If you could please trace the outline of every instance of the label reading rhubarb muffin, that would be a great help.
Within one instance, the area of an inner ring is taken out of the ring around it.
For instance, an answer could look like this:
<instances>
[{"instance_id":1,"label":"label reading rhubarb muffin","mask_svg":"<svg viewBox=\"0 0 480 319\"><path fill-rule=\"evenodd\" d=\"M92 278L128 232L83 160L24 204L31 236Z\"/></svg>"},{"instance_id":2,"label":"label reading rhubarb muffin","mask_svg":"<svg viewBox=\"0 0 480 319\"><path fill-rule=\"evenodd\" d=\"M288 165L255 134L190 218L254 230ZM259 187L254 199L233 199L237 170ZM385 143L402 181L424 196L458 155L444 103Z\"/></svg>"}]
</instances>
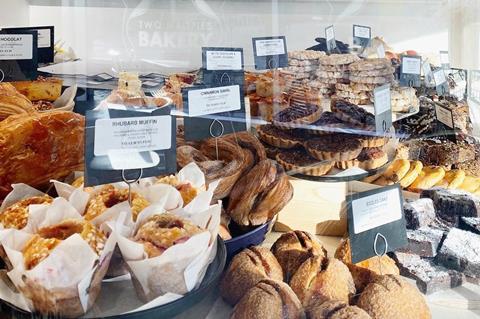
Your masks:
<instances>
[{"instance_id":1,"label":"label reading rhubarb muffin","mask_svg":"<svg viewBox=\"0 0 480 319\"><path fill-rule=\"evenodd\" d=\"M348 228L351 247L352 262L356 263L369 258L386 254L386 253L402 247L407 244L406 229L406 224L403 213L403 199L399 185L394 185L364 192L356 193L347 197L348 209Z\"/></svg>"}]
</instances>

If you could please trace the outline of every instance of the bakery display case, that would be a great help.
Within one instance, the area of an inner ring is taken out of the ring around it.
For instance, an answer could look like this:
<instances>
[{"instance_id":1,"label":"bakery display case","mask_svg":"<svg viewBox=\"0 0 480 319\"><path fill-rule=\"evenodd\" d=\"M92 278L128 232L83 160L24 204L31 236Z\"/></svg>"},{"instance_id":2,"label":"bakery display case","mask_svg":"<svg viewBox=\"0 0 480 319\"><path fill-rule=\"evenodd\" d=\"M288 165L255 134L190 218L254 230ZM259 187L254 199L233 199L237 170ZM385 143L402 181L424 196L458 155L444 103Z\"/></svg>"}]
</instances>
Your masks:
<instances>
[{"instance_id":1,"label":"bakery display case","mask_svg":"<svg viewBox=\"0 0 480 319\"><path fill-rule=\"evenodd\" d=\"M0 310L2 318L300 318L315 319L480 318L480 108L479 3L467 0L402 1L298 0L224 1L216 0L172 1L134 0L114 1L0 0L0 101Z\"/></svg>"}]
</instances>

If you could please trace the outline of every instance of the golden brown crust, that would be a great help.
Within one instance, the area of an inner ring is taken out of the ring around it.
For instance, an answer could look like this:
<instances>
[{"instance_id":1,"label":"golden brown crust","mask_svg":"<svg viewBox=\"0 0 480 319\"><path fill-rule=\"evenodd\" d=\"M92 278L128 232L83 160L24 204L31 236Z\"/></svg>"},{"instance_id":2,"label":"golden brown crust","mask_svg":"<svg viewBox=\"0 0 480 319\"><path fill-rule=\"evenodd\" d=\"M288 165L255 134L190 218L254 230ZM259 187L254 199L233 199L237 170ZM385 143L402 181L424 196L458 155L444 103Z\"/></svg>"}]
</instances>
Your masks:
<instances>
[{"instance_id":1,"label":"golden brown crust","mask_svg":"<svg viewBox=\"0 0 480 319\"><path fill-rule=\"evenodd\" d=\"M241 147L250 151L254 156L254 163L258 163L258 162L267 158L266 154L265 149L257 137L252 134L248 132L244 131L244 132L233 133L226 136L225 138L231 142L237 144Z\"/></svg>"},{"instance_id":2,"label":"golden brown crust","mask_svg":"<svg viewBox=\"0 0 480 319\"><path fill-rule=\"evenodd\" d=\"M73 171L83 169L84 151L84 117L72 112L53 111L42 113L35 113L27 115L13 115L0 123L0 173L0 198L4 198L11 189L11 184L18 183L26 183L33 187L39 187L48 183L52 179L59 179L65 177Z\"/></svg>"},{"instance_id":3,"label":"golden brown crust","mask_svg":"<svg viewBox=\"0 0 480 319\"><path fill-rule=\"evenodd\" d=\"M311 307L307 310L307 318L310 319L372 319L365 311L358 307L354 306L349 306L347 302L333 300L320 303L316 304Z\"/></svg>"},{"instance_id":4,"label":"golden brown crust","mask_svg":"<svg viewBox=\"0 0 480 319\"><path fill-rule=\"evenodd\" d=\"M220 283L220 292L224 300L231 305L235 305L245 294L248 290L256 285L260 281L268 278L280 281L283 279L283 272L278 262L271 252L265 247L255 246L245 249L234 257Z\"/></svg>"},{"instance_id":5,"label":"golden brown crust","mask_svg":"<svg viewBox=\"0 0 480 319\"><path fill-rule=\"evenodd\" d=\"M29 205L36 204L49 204L54 200L49 195L45 195L43 196L37 196L26 198L15 203L8 207L0 213L0 223L6 228L23 229L27 225L28 221L28 210Z\"/></svg>"},{"instance_id":6,"label":"golden brown crust","mask_svg":"<svg viewBox=\"0 0 480 319\"><path fill-rule=\"evenodd\" d=\"M311 124L315 122L320 118L323 111L321 107L317 106L317 109L312 113L296 119L295 120L285 121L280 121L275 119L275 116L272 122L274 126L284 129L291 129L295 127L297 125L307 125ZM298 106L290 106L290 108L293 108ZM284 110L285 111L289 110L288 109L288 108Z\"/></svg>"},{"instance_id":7,"label":"golden brown crust","mask_svg":"<svg viewBox=\"0 0 480 319\"><path fill-rule=\"evenodd\" d=\"M326 259L327 252L315 236L307 232L296 230L298 231L292 231L281 235L272 246L271 250L272 252L279 262L283 270L287 282L288 282L305 260L313 256L319 256Z\"/></svg>"},{"instance_id":8,"label":"golden brown crust","mask_svg":"<svg viewBox=\"0 0 480 319\"><path fill-rule=\"evenodd\" d=\"M375 280L366 287L360 296L356 305L364 310L374 319L382 319L386 318L393 319L404 319L407 313L409 319L431 319L431 314L423 295L419 292L417 288L404 281L400 276L392 275L386 275L382 276L378 276Z\"/></svg>"},{"instance_id":9,"label":"golden brown crust","mask_svg":"<svg viewBox=\"0 0 480 319\"><path fill-rule=\"evenodd\" d=\"M48 257L50 253L61 241L55 238L50 238L46 239L41 237L38 235L34 235L26 244L22 251L24 259L25 268L28 270L32 269L42 261Z\"/></svg>"},{"instance_id":10,"label":"golden brown crust","mask_svg":"<svg viewBox=\"0 0 480 319\"><path fill-rule=\"evenodd\" d=\"M356 291L353 279L347 267L341 262L333 258L329 259L322 256L313 256L305 261L299 268L290 281L290 285L301 301L304 307L308 307L315 303L321 303L330 300L338 300L348 303L350 298L354 295Z\"/></svg>"},{"instance_id":11,"label":"golden brown crust","mask_svg":"<svg viewBox=\"0 0 480 319\"><path fill-rule=\"evenodd\" d=\"M306 141L304 145L307 151L314 157L320 160L331 161L336 161L336 162L352 160L356 158L362 150L361 142L357 139L340 134L327 134L323 136Z\"/></svg>"},{"instance_id":12,"label":"golden brown crust","mask_svg":"<svg viewBox=\"0 0 480 319\"><path fill-rule=\"evenodd\" d=\"M270 126L261 126L256 129L259 137L262 141L272 146L279 148L286 149L290 149L302 145L302 141L300 139L293 136L292 137L288 136L287 130L278 134L273 134L269 130L271 129Z\"/></svg>"},{"instance_id":13,"label":"golden brown crust","mask_svg":"<svg viewBox=\"0 0 480 319\"><path fill-rule=\"evenodd\" d=\"M280 152L276 155L276 159L279 164L283 166L286 171L294 171L298 173L307 175L312 176L322 176L326 174L331 170L335 163L333 162L318 162L313 165L304 166L299 163L288 161L285 157L285 152ZM307 153L305 156L309 156Z\"/></svg>"},{"instance_id":14,"label":"golden brown crust","mask_svg":"<svg viewBox=\"0 0 480 319\"><path fill-rule=\"evenodd\" d=\"M134 240L144 245L144 248L149 258L160 256L165 250L174 245L180 243L185 242L193 236L202 232L203 230L188 220L181 218L170 213L163 213L154 215L147 219L138 230L134 237Z\"/></svg>"},{"instance_id":15,"label":"golden brown crust","mask_svg":"<svg viewBox=\"0 0 480 319\"><path fill-rule=\"evenodd\" d=\"M300 302L295 294L288 285L280 281L267 279L260 282L255 286L249 290L246 294L235 307L230 319L262 319L266 318L273 319L299 319L304 317L304 313Z\"/></svg>"},{"instance_id":16,"label":"golden brown crust","mask_svg":"<svg viewBox=\"0 0 480 319\"><path fill-rule=\"evenodd\" d=\"M373 257L352 265L349 239L344 239L340 244L335 253L335 258L337 258L347 265L351 273L354 280L357 291L360 292L370 283L374 281L380 274L388 274L399 275L400 272L393 259L385 255L381 257Z\"/></svg>"},{"instance_id":17,"label":"golden brown crust","mask_svg":"<svg viewBox=\"0 0 480 319\"><path fill-rule=\"evenodd\" d=\"M92 220L102 214L106 210L111 207L117 204L128 200L128 189L117 189L111 185L107 185L102 188L99 194L90 200L87 206L85 215L84 216L85 220ZM132 216L133 220L135 221L139 213L148 206L149 206L149 202L142 196L136 192L132 192L132 204L131 202Z\"/></svg>"}]
</instances>

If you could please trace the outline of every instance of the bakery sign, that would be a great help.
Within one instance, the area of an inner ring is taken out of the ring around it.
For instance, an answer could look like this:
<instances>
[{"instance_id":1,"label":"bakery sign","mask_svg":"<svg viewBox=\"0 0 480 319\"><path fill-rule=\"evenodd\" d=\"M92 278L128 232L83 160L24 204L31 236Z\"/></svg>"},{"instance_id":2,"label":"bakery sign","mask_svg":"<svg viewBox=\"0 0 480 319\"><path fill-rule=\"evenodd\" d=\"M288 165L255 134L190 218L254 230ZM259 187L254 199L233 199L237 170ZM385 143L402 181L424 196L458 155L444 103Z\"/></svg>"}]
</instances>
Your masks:
<instances>
[{"instance_id":1,"label":"bakery sign","mask_svg":"<svg viewBox=\"0 0 480 319\"><path fill-rule=\"evenodd\" d=\"M381 256L407 245L406 224L403 212L403 198L399 184L353 194L347 197L348 221L348 230L351 247L352 263L356 263L375 256Z\"/></svg>"},{"instance_id":2,"label":"bakery sign","mask_svg":"<svg viewBox=\"0 0 480 319\"><path fill-rule=\"evenodd\" d=\"M127 108L123 110L115 109L88 111L86 116L85 163L85 185L89 186L136 179L140 177L158 176L176 171L176 133L175 118L170 113L170 107L152 109L148 112L144 110L141 112Z\"/></svg>"}]
</instances>

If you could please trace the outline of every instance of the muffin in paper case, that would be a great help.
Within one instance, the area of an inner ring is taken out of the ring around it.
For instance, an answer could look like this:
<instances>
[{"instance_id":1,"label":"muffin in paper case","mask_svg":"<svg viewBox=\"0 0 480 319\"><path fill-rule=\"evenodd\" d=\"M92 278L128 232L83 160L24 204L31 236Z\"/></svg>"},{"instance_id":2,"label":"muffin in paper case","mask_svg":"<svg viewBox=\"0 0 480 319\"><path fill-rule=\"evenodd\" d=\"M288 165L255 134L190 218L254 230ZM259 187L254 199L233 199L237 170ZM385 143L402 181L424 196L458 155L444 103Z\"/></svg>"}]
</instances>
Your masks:
<instances>
[{"instance_id":1,"label":"muffin in paper case","mask_svg":"<svg viewBox=\"0 0 480 319\"><path fill-rule=\"evenodd\" d=\"M26 269L23 251L28 241L35 235L22 230L8 229L6 235L0 240L5 256L12 267L7 274L9 279L19 293L11 290L0 289L0 298L9 302L18 307L28 311L64 317L78 317L85 313L91 308L101 289L101 282L107 271L115 244L114 236L110 236L106 241L99 256L79 234L74 234L63 240L52 250L48 256L30 269ZM51 205L38 208L31 212L28 229L34 231L44 227L55 225L64 220L82 220L82 217L70 203L62 198L56 198Z\"/></svg>"}]
</instances>

